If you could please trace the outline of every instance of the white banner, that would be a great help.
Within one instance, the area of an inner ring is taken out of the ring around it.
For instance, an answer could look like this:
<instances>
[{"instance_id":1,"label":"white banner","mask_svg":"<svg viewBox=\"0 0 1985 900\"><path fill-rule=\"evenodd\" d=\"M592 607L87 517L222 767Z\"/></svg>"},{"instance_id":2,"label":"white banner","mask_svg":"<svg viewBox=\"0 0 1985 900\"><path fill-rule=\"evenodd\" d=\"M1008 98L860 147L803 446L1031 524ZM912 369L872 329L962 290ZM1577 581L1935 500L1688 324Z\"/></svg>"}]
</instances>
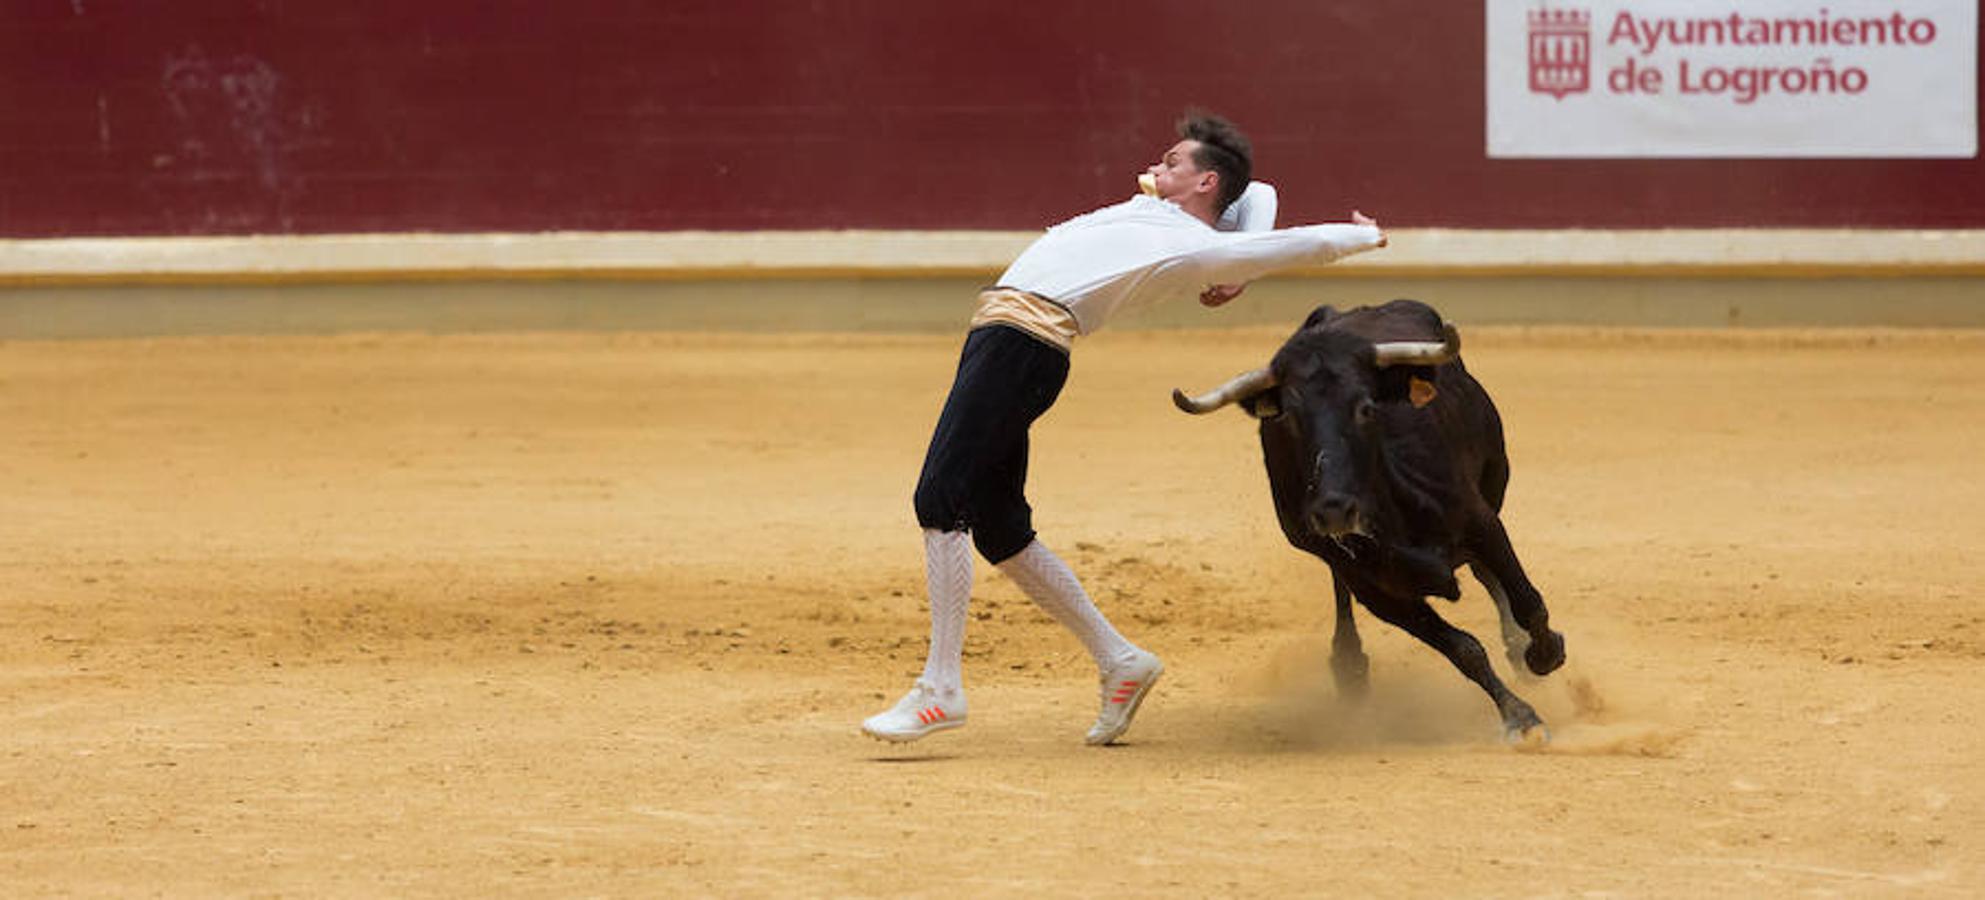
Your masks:
<instances>
[{"instance_id":1,"label":"white banner","mask_svg":"<svg viewBox=\"0 0 1985 900\"><path fill-rule=\"evenodd\" d=\"M1486 0L1487 144L1490 157L1874 157L1969 158L1977 156L1977 1L1968 0Z\"/></svg>"}]
</instances>

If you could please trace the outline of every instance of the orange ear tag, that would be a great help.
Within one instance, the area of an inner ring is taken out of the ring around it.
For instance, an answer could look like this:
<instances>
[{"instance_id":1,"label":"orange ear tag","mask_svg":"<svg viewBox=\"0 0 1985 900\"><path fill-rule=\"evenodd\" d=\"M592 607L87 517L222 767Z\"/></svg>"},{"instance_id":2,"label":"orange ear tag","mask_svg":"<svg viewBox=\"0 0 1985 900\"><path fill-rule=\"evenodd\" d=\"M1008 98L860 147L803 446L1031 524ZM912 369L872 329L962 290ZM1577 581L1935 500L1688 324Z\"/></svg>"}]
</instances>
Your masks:
<instances>
[{"instance_id":1,"label":"orange ear tag","mask_svg":"<svg viewBox=\"0 0 1985 900\"><path fill-rule=\"evenodd\" d=\"M1409 380L1409 400L1415 408L1423 408L1437 397L1437 390L1431 382L1416 377Z\"/></svg>"}]
</instances>

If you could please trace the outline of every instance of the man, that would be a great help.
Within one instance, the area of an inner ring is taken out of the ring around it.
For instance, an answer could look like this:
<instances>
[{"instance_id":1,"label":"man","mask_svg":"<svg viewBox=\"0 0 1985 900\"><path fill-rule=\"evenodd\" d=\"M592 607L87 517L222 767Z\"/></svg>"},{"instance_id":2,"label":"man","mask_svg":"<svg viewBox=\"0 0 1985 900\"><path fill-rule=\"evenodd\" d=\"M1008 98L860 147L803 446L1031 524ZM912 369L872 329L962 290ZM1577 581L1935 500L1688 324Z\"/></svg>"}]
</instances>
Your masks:
<instances>
[{"instance_id":1,"label":"man","mask_svg":"<svg viewBox=\"0 0 1985 900\"><path fill-rule=\"evenodd\" d=\"M1387 243L1375 221L1353 212L1353 223L1273 230L1275 195L1265 184L1251 183L1251 145L1233 125L1213 115L1190 114L1178 124L1180 140L1140 177L1141 195L1054 226L1032 244L981 298L916 488L915 508L924 538L931 635L923 675L893 708L863 721L866 734L899 743L963 725L968 717L961 672L962 642L973 575L972 546L1080 640L1099 666L1102 709L1085 739L1094 746L1120 738L1164 668L1157 656L1128 642L1102 614L1064 563L1036 539L1024 494L1030 425L1053 404L1066 380L1074 338L1094 332L1121 309L1194 294L1209 308L1231 301L1254 278L1294 265L1323 263ZM1224 212L1242 230L1218 230Z\"/></svg>"}]
</instances>

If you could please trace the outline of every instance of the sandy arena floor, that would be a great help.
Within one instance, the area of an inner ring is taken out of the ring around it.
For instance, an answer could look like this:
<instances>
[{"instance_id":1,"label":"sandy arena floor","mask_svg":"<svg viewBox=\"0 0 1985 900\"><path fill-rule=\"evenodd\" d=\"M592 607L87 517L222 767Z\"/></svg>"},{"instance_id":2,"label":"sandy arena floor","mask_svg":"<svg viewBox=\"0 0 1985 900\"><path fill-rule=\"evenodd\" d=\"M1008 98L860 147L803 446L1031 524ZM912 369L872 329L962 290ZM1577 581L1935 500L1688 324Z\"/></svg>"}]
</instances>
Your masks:
<instances>
[{"instance_id":1,"label":"sandy arena floor","mask_svg":"<svg viewBox=\"0 0 1985 900\"><path fill-rule=\"evenodd\" d=\"M1571 652L1561 674L1518 684L1558 736L1539 753L1503 747L1491 704L1432 651L1366 618L1374 696L1363 708L1339 705L1328 682L1326 570L1284 545L1273 523L1251 423L1237 413L1191 420L1170 408L1171 386L1202 387L1266 359L1283 330L1107 333L1079 347L1069 391L1036 431L1033 492L1043 538L1070 559L1108 613L1172 667L1123 747L1083 747L1097 686L1077 643L982 564L966 658L972 725L901 750L865 740L855 725L906 688L923 655L922 559L908 494L955 359L958 337L612 334L211 338L0 343L0 881L7 895L916 895L1979 896L1985 879L1985 333L1477 330L1466 354L1508 419L1515 470L1506 520ZM1493 610L1473 585L1450 617L1493 642Z\"/></svg>"}]
</instances>

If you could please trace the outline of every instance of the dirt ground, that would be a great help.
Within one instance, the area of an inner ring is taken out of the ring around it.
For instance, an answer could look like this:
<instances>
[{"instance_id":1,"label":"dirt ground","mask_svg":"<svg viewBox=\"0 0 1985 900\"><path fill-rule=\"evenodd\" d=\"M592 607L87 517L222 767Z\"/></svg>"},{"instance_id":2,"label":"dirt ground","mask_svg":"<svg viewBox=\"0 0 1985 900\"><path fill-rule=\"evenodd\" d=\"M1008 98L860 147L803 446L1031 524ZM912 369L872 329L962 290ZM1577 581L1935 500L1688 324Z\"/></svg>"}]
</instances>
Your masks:
<instances>
[{"instance_id":1,"label":"dirt ground","mask_svg":"<svg viewBox=\"0 0 1985 900\"><path fill-rule=\"evenodd\" d=\"M1555 743L1532 752L1502 746L1492 705L1432 651L1366 618L1374 691L1365 705L1340 704L1328 680L1328 575L1276 532L1251 423L1237 413L1189 419L1166 399L1262 362L1284 329L1107 332L1078 347L1069 390L1035 432L1036 523L1130 636L1166 657L1170 672L1121 747L1084 747L1097 685L1078 644L981 563L966 654L971 726L901 749L864 739L856 724L906 689L922 658L921 551L908 494L955 359L958 336L607 334L190 338L0 343L0 884L7 895L455 896L700 895L1976 896L1985 891L1985 378L1985 332L1467 330L1466 358L1504 410L1515 464L1506 521L1568 644L1570 664L1551 678L1513 682L1554 728ZM1472 584L1450 618L1493 643L1490 603Z\"/></svg>"}]
</instances>

